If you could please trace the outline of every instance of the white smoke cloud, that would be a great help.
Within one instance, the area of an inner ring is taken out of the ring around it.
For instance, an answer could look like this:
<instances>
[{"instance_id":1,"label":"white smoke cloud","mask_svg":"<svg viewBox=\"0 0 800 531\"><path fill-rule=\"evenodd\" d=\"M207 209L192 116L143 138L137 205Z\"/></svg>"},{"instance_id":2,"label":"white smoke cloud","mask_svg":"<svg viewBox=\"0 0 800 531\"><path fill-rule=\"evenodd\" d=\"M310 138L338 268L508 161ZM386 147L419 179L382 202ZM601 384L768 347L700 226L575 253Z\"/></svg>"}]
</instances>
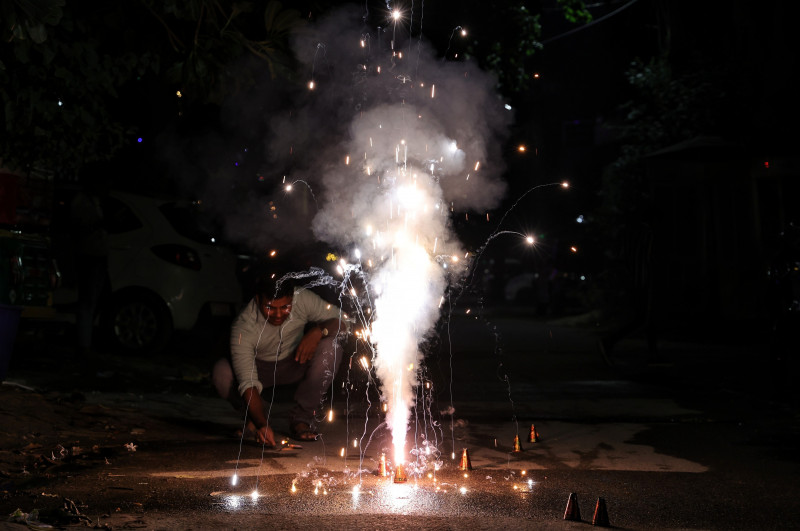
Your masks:
<instances>
[{"instance_id":1,"label":"white smoke cloud","mask_svg":"<svg viewBox=\"0 0 800 531\"><path fill-rule=\"evenodd\" d=\"M454 212L483 211L496 206L505 191L500 150L511 116L494 93L495 80L469 62L448 63L436 58L431 48L420 38L400 52L401 41L387 42L388 30L375 36L352 24L361 20L357 11L344 10L327 19L296 39L297 53L315 87L299 98L305 104L271 122L278 141L267 146L272 155L293 153L295 178L314 182L319 190L319 210L311 222L314 235L350 256L360 255L360 264L367 277L374 310L369 326L376 349L374 364L388 408L387 421L393 433L396 460L402 462L406 427L421 357L418 346L435 325L449 275L463 271L464 252L449 223Z\"/></svg>"},{"instance_id":2,"label":"white smoke cloud","mask_svg":"<svg viewBox=\"0 0 800 531\"><path fill-rule=\"evenodd\" d=\"M364 272L373 308L371 321L364 324L377 348L374 364L388 406L387 421L392 430L397 460L402 461L406 427L421 357L418 346L434 327L449 277L463 271L464 252L451 227L451 216L468 211L485 211L497 205L505 190L501 148L511 116L494 92L495 80L470 62L445 62L436 57L431 47L419 37L404 41L393 28L376 31L362 27L362 14L356 8L340 11L295 38L295 50L313 87L295 96L295 105L270 119L271 134L264 148L274 167L288 168L287 182L301 181L314 190L318 208L311 224L314 235L349 257L359 256L359 270Z\"/></svg>"}]
</instances>

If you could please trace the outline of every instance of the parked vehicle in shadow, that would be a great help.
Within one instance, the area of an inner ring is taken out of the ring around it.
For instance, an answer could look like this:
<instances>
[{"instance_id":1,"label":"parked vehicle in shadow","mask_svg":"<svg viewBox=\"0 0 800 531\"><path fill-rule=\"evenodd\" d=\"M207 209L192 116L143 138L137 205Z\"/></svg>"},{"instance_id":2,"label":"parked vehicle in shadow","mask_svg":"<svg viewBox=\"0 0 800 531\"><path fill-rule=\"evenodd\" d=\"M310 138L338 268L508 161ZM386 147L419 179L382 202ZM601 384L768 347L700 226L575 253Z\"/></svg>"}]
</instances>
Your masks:
<instances>
[{"instance_id":1,"label":"parked vehicle in shadow","mask_svg":"<svg viewBox=\"0 0 800 531\"><path fill-rule=\"evenodd\" d=\"M101 300L96 324L103 340L111 341L114 346L132 353L154 353L163 350L176 331L189 331L216 321L230 322L242 303L242 290L237 274L240 257L232 249L218 241L201 223L201 205L192 202L157 198L111 190L104 199L102 207L108 239L108 291ZM54 293L54 305L63 311L68 311L77 301L76 285L71 281L80 265L70 253L70 236L67 230L53 236L64 279L63 286ZM57 204L62 209L69 205L69 190L63 190Z\"/></svg>"}]
</instances>

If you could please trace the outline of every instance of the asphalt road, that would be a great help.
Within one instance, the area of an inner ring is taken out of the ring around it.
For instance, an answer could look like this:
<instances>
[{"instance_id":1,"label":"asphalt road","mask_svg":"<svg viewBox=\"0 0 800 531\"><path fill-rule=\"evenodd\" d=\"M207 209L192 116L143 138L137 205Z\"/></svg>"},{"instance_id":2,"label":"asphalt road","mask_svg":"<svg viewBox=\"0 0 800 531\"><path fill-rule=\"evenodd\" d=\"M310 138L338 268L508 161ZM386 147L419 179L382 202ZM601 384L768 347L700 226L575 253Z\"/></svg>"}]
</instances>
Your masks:
<instances>
[{"instance_id":1,"label":"asphalt road","mask_svg":"<svg viewBox=\"0 0 800 531\"><path fill-rule=\"evenodd\" d=\"M617 366L609 367L598 351L590 319L547 321L522 312L468 313L461 307L430 343L419 406L411 411L406 484L378 475L380 454L386 454L391 475L392 451L375 390L356 364L333 387L333 421L323 423L321 441L269 449L233 435L242 419L212 393L206 372L214 353L195 345L152 360L122 359L109 352L87 361L58 359L64 352L49 339L21 340L0 397L2 489L0 513L40 511L40 520L119 529L334 529L580 529L591 524L598 497L604 500L611 527L627 529L786 529L800 527L797 407L791 390L775 384L765 344L661 338L658 359L647 359L643 340L634 335L617 346ZM288 394L281 390L270 414L277 432L284 436ZM576 495L580 521L563 519L571 492ZM458 469L465 448L473 470ZM538 433L538 442L528 442L532 425ZM514 451L514 436L520 436L520 451ZM23 529L22 524L5 523L9 529Z\"/></svg>"}]
</instances>

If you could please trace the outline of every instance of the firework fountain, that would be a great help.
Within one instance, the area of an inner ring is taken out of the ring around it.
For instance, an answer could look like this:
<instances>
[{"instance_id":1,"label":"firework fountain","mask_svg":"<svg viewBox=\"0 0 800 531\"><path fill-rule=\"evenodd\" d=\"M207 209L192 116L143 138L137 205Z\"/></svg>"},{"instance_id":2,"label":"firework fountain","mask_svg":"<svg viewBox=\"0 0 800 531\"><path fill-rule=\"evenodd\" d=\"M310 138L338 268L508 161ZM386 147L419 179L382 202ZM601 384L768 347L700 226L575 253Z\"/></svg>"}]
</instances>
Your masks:
<instances>
[{"instance_id":1,"label":"firework fountain","mask_svg":"<svg viewBox=\"0 0 800 531\"><path fill-rule=\"evenodd\" d=\"M394 463L406 461L405 440L422 358L419 346L433 330L449 286L466 272L471 258L452 231L452 216L475 212L482 213L497 205L505 190L500 149L512 116L494 92L495 80L470 62L442 62L421 38L411 38L410 20L401 12L387 16L388 26L373 33L360 29L348 30L361 14L345 11L319 24L295 44L301 60L306 60L310 77L303 105L273 122L279 139L268 147L271 153L292 153L294 174L285 179L285 187L298 182L315 182L322 191L315 199L319 208L311 224L316 237L340 250L336 266L342 289L355 303L361 336L372 348L373 359L394 447Z\"/></svg>"}]
</instances>

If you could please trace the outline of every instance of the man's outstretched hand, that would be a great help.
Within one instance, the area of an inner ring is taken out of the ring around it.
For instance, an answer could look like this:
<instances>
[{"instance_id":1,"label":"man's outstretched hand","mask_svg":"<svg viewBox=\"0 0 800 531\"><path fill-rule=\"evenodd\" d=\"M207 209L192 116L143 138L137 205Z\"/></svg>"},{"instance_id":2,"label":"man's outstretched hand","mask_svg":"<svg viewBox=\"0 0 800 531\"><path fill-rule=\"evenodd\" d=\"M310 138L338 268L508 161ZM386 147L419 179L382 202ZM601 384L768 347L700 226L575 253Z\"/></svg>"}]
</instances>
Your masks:
<instances>
[{"instance_id":1,"label":"man's outstretched hand","mask_svg":"<svg viewBox=\"0 0 800 531\"><path fill-rule=\"evenodd\" d=\"M268 425L261 428L258 428L255 433L255 438L257 442L271 446L275 446L274 433L270 426Z\"/></svg>"},{"instance_id":2,"label":"man's outstretched hand","mask_svg":"<svg viewBox=\"0 0 800 531\"><path fill-rule=\"evenodd\" d=\"M248 409L248 421L247 428L255 430L255 440L260 443L275 446L274 434L268 423L267 419L264 414L262 402L257 388L251 387L244 391L242 396ZM257 425L262 425L262 427L256 428Z\"/></svg>"}]
</instances>

